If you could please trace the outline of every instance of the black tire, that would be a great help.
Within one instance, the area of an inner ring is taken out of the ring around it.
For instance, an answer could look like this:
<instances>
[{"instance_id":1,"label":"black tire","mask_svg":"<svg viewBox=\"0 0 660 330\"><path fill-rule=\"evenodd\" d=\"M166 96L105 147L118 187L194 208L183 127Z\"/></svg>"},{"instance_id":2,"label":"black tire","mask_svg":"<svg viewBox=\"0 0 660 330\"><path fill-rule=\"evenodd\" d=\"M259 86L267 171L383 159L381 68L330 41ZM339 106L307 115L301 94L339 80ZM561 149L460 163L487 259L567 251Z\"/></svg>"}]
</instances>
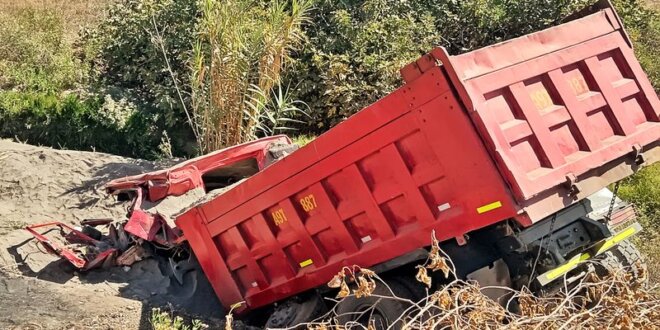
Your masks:
<instances>
[{"instance_id":1,"label":"black tire","mask_svg":"<svg viewBox=\"0 0 660 330\"><path fill-rule=\"evenodd\" d=\"M620 243L616 247L612 249L612 252L617 258L624 267L624 269L630 272L636 280L646 280L647 268L642 256L638 249L629 241L625 240Z\"/></svg>"},{"instance_id":2,"label":"black tire","mask_svg":"<svg viewBox=\"0 0 660 330\"><path fill-rule=\"evenodd\" d=\"M634 280L641 281L646 281L646 265L643 260L641 254L633 244L626 240L620 243L599 257L595 268L597 276L605 276L622 271L630 272L633 276Z\"/></svg>"},{"instance_id":3,"label":"black tire","mask_svg":"<svg viewBox=\"0 0 660 330\"><path fill-rule=\"evenodd\" d=\"M297 326L297 325L308 322L321 315L321 314L325 309L325 304L321 297L314 292L309 294L287 300L278 305L268 319L265 325L265 329L273 328L306 329L306 326Z\"/></svg>"},{"instance_id":4,"label":"black tire","mask_svg":"<svg viewBox=\"0 0 660 330\"><path fill-rule=\"evenodd\" d=\"M595 272L599 277L603 277L608 276L614 273L621 271L622 265L611 250L600 255L595 259L594 268Z\"/></svg>"},{"instance_id":5,"label":"black tire","mask_svg":"<svg viewBox=\"0 0 660 330\"><path fill-rule=\"evenodd\" d=\"M398 297L409 299L413 297L413 293L394 279L386 282L392 290L391 293L384 284L378 283L374 291L372 296L357 298L353 296L346 297L337 304L335 308L338 323L347 329L356 328L361 328L358 324L367 327L371 319L374 323L375 329L398 329L402 327L403 323L399 318L410 305L394 298L384 298L375 296L392 297L392 292Z\"/></svg>"},{"instance_id":6,"label":"black tire","mask_svg":"<svg viewBox=\"0 0 660 330\"><path fill-rule=\"evenodd\" d=\"M409 299L414 302L417 302L425 298L428 294L425 285L421 283L416 280L414 274L407 277L405 276L398 276L393 278L392 280L402 286L406 291L401 293L403 294L398 297Z\"/></svg>"}]
</instances>

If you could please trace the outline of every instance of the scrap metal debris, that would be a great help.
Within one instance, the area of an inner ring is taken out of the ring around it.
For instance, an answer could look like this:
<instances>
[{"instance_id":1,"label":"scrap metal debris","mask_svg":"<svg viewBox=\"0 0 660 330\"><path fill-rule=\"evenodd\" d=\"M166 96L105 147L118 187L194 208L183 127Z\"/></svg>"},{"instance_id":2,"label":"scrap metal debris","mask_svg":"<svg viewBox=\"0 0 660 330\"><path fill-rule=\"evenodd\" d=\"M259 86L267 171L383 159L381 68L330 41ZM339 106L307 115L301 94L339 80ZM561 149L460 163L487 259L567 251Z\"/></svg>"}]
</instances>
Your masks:
<instances>
[{"instance_id":1,"label":"scrap metal debris","mask_svg":"<svg viewBox=\"0 0 660 330\"><path fill-rule=\"evenodd\" d=\"M25 227L49 253L62 257L81 270L88 270L99 267L128 266L153 255L155 250L171 251L169 258L173 275L179 283L183 283L183 275L192 268L195 262L191 253L178 253L186 238L175 223L176 214L209 194L226 191L244 179L257 173L297 149L288 137L282 135L266 138L221 150L186 161L167 169L116 179L106 184L105 189L109 196L116 196L117 200L131 202L125 219L85 219L75 228L62 222L50 222Z\"/></svg>"}]
</instances>

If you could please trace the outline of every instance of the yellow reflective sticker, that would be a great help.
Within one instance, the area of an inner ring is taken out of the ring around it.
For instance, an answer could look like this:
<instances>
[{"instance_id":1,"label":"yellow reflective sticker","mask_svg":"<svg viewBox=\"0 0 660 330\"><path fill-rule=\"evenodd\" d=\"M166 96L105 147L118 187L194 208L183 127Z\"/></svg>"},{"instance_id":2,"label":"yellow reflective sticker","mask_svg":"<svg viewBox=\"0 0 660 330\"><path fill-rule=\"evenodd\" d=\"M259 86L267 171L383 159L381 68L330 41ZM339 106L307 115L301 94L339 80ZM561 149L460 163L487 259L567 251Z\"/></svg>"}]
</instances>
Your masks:
<instances>
[{"instance_id":1,"label":"yellow reflective sticker","mask_svg":"<svg viewBox=\"0 0 660 330\"><path fill-rule=\"evenodd\" d=\"M565 264L550 271L546 273L546 277L550 280L553 280L566 273L578 266L578 264L591 258L591 256L589 253L585 253L576 256L571 259Z\"/></svg>"},{"instance_id":2,"label":"yellow reflective sticker","mask_svg":"<svg viewBox=\"0 0 660 330\"><path fill-rule=\"evenodd\" d=\"M312 264L313 264L313 263L312 259L308 259L299 263L301 268L307 267L308 266Z\"/></svg>"},{"instance_id":3,"label":"yellow reflective sticker","mask_svg":"<svg viewBox=\"0 0 660 330\"><path fill-rule=\"evenodd\" d=\"M477 208L477 212L480 214L496 209L502 207L502 203L499 201L497 201Z\"/></svg>"},{"instance_id":4,"label":"yellow reflective sticker","mask_svg":"<svg viewBox=\"0 0 660 330\"><path fill-rule=\"evenodd\" d=\"M629 227L607 240L598 250L597 254L599 254L607 250L616 245L622 241L636 233L639 229L634 225Z\"/></svg>"}]
</instances>

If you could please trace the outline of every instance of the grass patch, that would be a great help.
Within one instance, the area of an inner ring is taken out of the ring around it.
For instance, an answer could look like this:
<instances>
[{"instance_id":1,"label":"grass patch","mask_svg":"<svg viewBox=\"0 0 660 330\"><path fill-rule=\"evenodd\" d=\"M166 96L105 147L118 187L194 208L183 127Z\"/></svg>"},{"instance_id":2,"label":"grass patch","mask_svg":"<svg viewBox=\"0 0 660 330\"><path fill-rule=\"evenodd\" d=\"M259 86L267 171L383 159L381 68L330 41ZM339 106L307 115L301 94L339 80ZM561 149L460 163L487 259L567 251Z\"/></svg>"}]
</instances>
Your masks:
<instances>
[{"instance_id":1,"label":"grass patch","mask_svg":"<svg viewBox=\"0 0 660 330\"><path fill-rule=\"evenodd\" d=\"M26 9L32 9L40 11L48 11L55 12L62 19L66 40L68 42L73 42L77 37L80 30L96 23L103 18L105 5L114 0L12 0L0 0L0 13L12 15Z\"/></svg>"},{"instance_id":2,"label":"grass patch","mask_svg":"<svg viewBox=\"0 0 660 330\"><path fill-rule=\"evenodd\" d=\"M623 181L619 190L619 196L623 199L635 204L639 221L645 229L634 241L636 245L645 256L649 271L649 277L652 282L656 283L660 283L660 163L656 163L639 171L639 172Z\"/></svg>"},{"instance_id":3,"label":"grass patch","mask_svg":"<svg viewBox=\"0 0 660 330\"><path fill-rule=\"evenodd\" d=\"M654 227L660 229L660 195L660 162L645 168L644 168L634 175L624 180L621 185L619 191L619 195L624 199L634 203L637 207L640 214L645 225Z\"/></svg>"},{"instance_id":4,"label":"grass patch","mask_svg":"<svg viewBox=\"0 0 660 330\"><path fill-rule=\"evenodd\" d=\"M47 9L24 8L10 11L0 11L0 86L4 90L57 91L74 88L75 84L81 81L83 74L80 61L75 58L73 48L64 40L64 20L56 11Z\"/></svg>"},{"instance_id":5,"label":"grass patch","mask_svg":"<svg viewBox=\"0 0 660 330\"><path fill-rule=\"evenodd\" d=\"M75 88L83 82L88 70L82 58L78 40L80 31L93 25L103 17L103 7L111 0L25 0L21 1L9 0L0 0L0 88L4 90L46 91L61 91Z\"/></svg>"},{"instance_id":6,"label":"grass patch","mask_svg":"<svg viewBox=\"0 0 660 330\"><path fill-rule=\"evenodd\" d=\"M302 147L313 141L316 137L315 135L299 135L297 136L291 137L291 138L293 142L301 147Z\"/></svg>"},{"instance_id":7,"label":"grass patch","mask_svg":"<svg viewBox=\"0 0 660 330\"><path fill-rule=\"evenodd\" d=\"M208 326L198 320L193 320L189 323L185 322L181 316L175 316L171 313L163 311L159 308L153 308L150 318L150 322L153 330L199 330L208 328Z\"/></svg>"},{"instance_id":8,"label":"grass patch","mask_svg":"<svg viewBox=\"0 0 660 330\"><path fill-rule=\"evenodd\" d=\"M134 104L124 100L115 100L108 96L96 96L82 97L72 93L64 96L49 92L34 92L0 91L0 136L15 138L26 143L50 146L61 149L100 151L125 156L145 158L158 158L158 147L161 137L161 132L155 129L155 119L137 110Z\"/></svg>"}]
</instances>

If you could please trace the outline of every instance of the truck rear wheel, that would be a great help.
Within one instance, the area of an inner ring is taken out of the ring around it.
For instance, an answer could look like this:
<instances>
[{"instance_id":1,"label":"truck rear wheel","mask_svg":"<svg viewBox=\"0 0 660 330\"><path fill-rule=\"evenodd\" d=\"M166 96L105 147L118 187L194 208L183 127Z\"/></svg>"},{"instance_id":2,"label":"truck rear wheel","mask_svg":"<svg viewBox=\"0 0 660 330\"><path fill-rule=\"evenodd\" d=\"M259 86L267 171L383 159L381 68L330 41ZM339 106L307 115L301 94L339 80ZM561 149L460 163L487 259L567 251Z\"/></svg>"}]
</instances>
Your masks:
<instances>
[{"instance_id":1,"label":"truck rear wheel","mask_svg":"<svg viewBox=\"0 0 660 330\"><path fill-rule=\"evenodd\" d=\"M268 319L265 325L265 328L284 328L305 329L306 326L299 325L311 321L322 313L325 308L322 298L315 293L309 293L301 296L289 299L278 305Z\"/></svg>"},{"instance_id":2,"label":"truck rear wheel","mask_svg":"<svg viewBox=\"0 0 660 330\"><path fill-rule=\"evenodd\" d=\"M619 243L619 244L603 254L596 266L596 273L600 276L606 276L623 270L630 273L635 280L645 282L646 278L646 266L638 249L629 241L626 240Z\"/></svg>"},{"instance_id":3,"label":"truck rear wheel","mask_svg":"<svg viewBox=\"0 0 660 330\"><path fill-rule=\"evenodd\" d=\"M627 270L631 272L636 280L646 280L647 268L646 264L643 259L640 252L634 245L634 244L626 240L621 242L618 246L614 248L612 252L616 255L625 268Z\"/></svg>"},{"instance_id":4,"label":"truck rear wheel","mask_svg":"<svg viewBox=\"0 0 660 330\"><path fill-rule=\"evenodd\" d=\"M371 296L358 298L351 296L345 298L338 303L335 310L339 324L345 326L350 329L352 325L361 325L367 328L371 323L377 330L390 328L395 329L401 328L403 322L399 318L409 306L409 304L393 296L392 291L396 297L407 299L415 295L410 290L396 281L388 281L387 284L392 289L391 293L384 284L379 283Z\"/></svg>"}]
</instances>

